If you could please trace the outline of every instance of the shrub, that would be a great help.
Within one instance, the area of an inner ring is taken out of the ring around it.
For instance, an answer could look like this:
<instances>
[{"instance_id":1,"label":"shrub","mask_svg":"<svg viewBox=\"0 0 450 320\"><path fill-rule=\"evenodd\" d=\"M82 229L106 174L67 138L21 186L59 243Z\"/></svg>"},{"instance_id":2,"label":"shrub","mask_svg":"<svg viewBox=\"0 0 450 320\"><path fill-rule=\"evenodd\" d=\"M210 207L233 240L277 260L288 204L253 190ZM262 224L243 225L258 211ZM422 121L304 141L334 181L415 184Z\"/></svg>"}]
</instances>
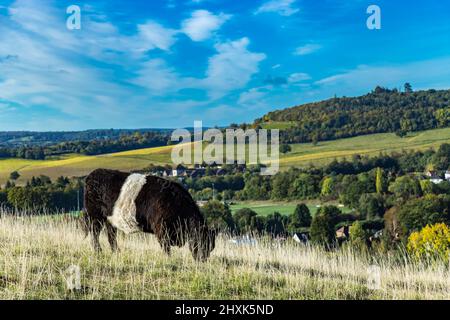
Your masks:
<instances>
[{"instance_id":1,"label":"shrub","mask_svg":"<svg viewBox=\"0 0 450 320\"><path fill-rule=\"evenodd\" d=\"M294 213L289 216L289 221L288 230L291 232L298 232L304 228L310 227L312 219L309 208L304 204L298 204L295 209Z\"/></svg>"},{"instance_id":2,"label":"shrub","mask_svg":"<svg viewBox=\"0 0 450 320\"><path fill-rule=\"evenodd\" d=\"M218 201L213 200L205 204L201 210L207 221L209 226L225 232L234 231L235 227L231 212L228 206Z\"/></svg>"},{"instance_id":3,"label":"shrub","mask_svg":"<svg viewBox=\"0 0 450 320\"><path fill-rule=\"evenodd\" d=\"M421 231L412 233L408 239L407 250L418 258L441 258L447 260L450 253L450 229L446 224L441 223L425 226Z\"/></svg>"},{"instance_id":4,"label":"shrub","mask_svg":"<svg viewBox=\"0 0 450 320\"><path fill-rule=\"evenodd\" d=\"M337 218L340 213L339 209L333 206L325 206L320 208L312 221L310 231L311 240L316 243L318 243L326 246L330 246L334 245L335 241L335 226Z\"/></svg>"},{"instance_id":5,"label":"shrub","mask_svg":"<svg viewBox=\"0 0 450 320\"><path fill-rule=\"evenodd\" d=\"M363 228L363 224L359 221L355 221L350 227L349 232L350 236L350 240L353 246L360 248L361 248L365 247L366 243L367 236L366 232Z\"/></svg>"},{"instance_id":6,"label":"shrub","mask_svg":"<svg viewBox=\"0 0 450 320\"><path fill-rule=\"evenodd\" d=\"M261 228L258 224L258 220L254 219L257 217L257 213L254 211L248 208L242 208L234 213L233 217L237 230L239 233L243 233L254 232L254 231L259 232Z\"/></svg>"},{"instance_id":7,"label":"shrub","mask_svg":"<svg viewBox=\"0 0 450 320\"><path fill-rule=\"evenodd\" d=\"M408 236L411 232L420 230L429 224L433 224L445 222L449 222L450 202L450 196L438 195L440 196L432 195L428 195L422 198L414 199L408 201L399 208L398 215L398 221L401 228L401 232L404 236Z\"/></svg>"}]
</instances>

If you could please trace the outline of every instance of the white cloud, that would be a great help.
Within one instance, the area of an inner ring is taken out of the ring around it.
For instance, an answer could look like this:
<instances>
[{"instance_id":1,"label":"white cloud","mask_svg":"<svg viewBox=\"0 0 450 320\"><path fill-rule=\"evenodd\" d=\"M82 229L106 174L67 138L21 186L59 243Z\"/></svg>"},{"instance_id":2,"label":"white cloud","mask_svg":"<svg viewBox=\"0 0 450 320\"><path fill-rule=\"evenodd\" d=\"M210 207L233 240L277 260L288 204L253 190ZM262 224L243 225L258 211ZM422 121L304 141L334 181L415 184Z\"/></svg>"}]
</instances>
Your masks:
<instances>
[{"instance_id":1,"label":"white cloud","mask_svg":"<svg viewBox=\"0 0 450 320\"><path fill-rule=\"evenodd\" d=\"M149 94L156 96L161 96L175 92L188 85L189 79L180 77L175 70L169 67L163 59L153 59L142 64L137 72L137 76L130 81L132 83L138 85L147 89Z\"/></svg>"},{"instance_id":2,"label":"white cloud","mask_svg":"<svg viewBox=\"0 0 450 320\"><path fill-rule=\"evenodd\" d=\"M240 94L239 98L238 103L243 105L249 103L253 103L260 100L267 95L268 91L265 87L261 87L257 88L252 88Z\"/></svg>"},{"instance_id":3,"label":"white cloud","mask_svg":"<svg viewBox=\"0 0 450 320\"><path fill-rule=\"evenodd\" d=\"M270 12L273 13L278 13L279 15L286 16L290 16L300 11L298 8L293 7L293 3L294 4L296 0L271 0L267 2L266 2L260 7L259 7L255 13L255 14L266 13Z\"/></svg>"},{"instance_id":4,"label":"white cloud","mask_svg":"<svg viewBox=\"0 0 450 320\"><path fill-rule=\"evenodd\" d=\"M187 19L182 22L182 31L187 35L194 41L203 41L209 39L215 31L216 31L232 16L221 13L216 15L206 10L197 10L192 13L190 18Z\"/></svg>"},{"instance_id":5,"label":"white cloud","mask_svg":"<svg viewBox=\"0 0 450 320\"><path fill-rule=\"evenodd\" d=\"M84 10L82 30L70 31L65 28L65 15L49 2L35 2L19 0L9 7L8 15L1 16L0 49L0 101L8 101L8 104L22 110L20 126L23 130L30 129L38 130L47 126L53 130L96 127L103 123L113 127L159 126L163 123L180 123L182 117L194 118L196 113L182 112L194 108L207 108L207 105L237 89L245 88L254 74L259 71L259 63L266 58L263 53L256 53L249 50L249 41L246 37L236 41L217 42L215 46L216 52L208 60L204 75L194 78L185 77L168 64L163 54L168 55L177 40L177 36L181 31L169 28L156 21L148 21L136 26L135 31L124 33L104 16L94 10ZM208 97L199 101L178 100L179 90L188 88L205 90ZM203 39L212 35L223 22L217 23L198 23L206 29L195 34L195 22L190 30L194 40ZM150 58L147 52L158 48L166 52ZM3 122L7 124L6 111L0 114ZM42 125L44 115L48 120L48 124ZM218 19L224 20L224 16L214 15ZM23 114L23 108L31 111ZM7 108L2 106L2 112Z\"/></svg>"},{"instance_id":6,"label":"white cloud","mask_svg":"<svg viewBox=\"0 0 450 320\"><path fill-rule=\"evenodd\" d=\"M315 44L309 44L296 48L294 55L307 55L315 52L321 49L322 47L321 45Z\"/></svg>"},{"instance_id":7,"label":"white cloud","mask_svg":"<svg viewBox=\"0 0 450 320\"><path fill-rule=\"evenodd\" d=\"M301 82L306 80L310 80L311 78L308 74L304 73L292 73L288 78L288 82L291 83L296 83Z\"/></svg>"},{"instance_id":8,"label":"white cloud","mask_svg":"<svg viewBox=\"0 0 450 320\"><path fill-rule=\"evenodd\" d=\"M229 92L229 91L245 87L253 75L259 71L259 63L265 59L267 55L260 53L254 53L248 50L249 39L245 37L239 40L217 44L215 47L218 53L209 59L209 66L206 73L206 77L202 82L204 87L210 89L210 96L214 98L219 98Z\"/></svg>"},{"instance_id":9,"label":"white cloud","mask_svg":"<svg viewBox=\"0 0 450 320\"><path fill-rule=\"evenodd\" d=\"M174 37L177 33L177 31L173 29L162 27L164 26L152 21L148 22L138 26L139 35L137 36L141 38L143 44L143 48L148 50L154 48L158 48L162 50L169 50L171 46L176 42Z\"/></svg>"}]
</instances>

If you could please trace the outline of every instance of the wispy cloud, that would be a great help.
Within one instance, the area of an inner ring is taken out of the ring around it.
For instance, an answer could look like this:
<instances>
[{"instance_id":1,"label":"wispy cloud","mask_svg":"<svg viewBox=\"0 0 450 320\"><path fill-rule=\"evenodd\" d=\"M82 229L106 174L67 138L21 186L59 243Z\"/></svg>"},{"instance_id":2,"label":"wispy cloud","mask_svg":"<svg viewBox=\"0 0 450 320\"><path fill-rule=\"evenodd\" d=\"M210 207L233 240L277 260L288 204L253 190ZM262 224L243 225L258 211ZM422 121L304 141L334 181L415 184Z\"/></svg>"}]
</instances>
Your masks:
<instances>
[{"instance_id":1,"label":"wispy cloud","mask_svg":"<svg viewBox=\"0 0 450 320\"><path fill-rule=\"evenodd\" d=\"M384 87L393 88L401 86L403 83L408 82L412 83L416 89L443 88L447 88L450 84L450 57L403 64L396 64L376 66L361 65L354 69L348 71L324 78L314 83L323 93L331 95L337 92L343 95L354 95L367 92L379 85Z\"/></svg>"},{"instance_id":2,"label":"wispy cloud","mask_svg":"<svg viewBox=\"0 0 450 320\"><path fill-rule=\"evenodd\" d=\"M250 80L252 75L259 71L259 63L265 59L266 55L262 53L256 53L252 52L247 48L250 42L248 38L244 37L239 40L216 44L217 55L212 56L209 60L209 65L206 73L206 77L203 81L203 86L209 89L211 97L216 98L221 97L229 91L245 87Z\"/></svg>"},{"instance_id":3,"label":"wispy cloud","mask_svg":"<svg viewBox=\"0 0 450 320\"><path fill-rule=\"evenodd\" d=\"M300 9L295 7L294 6L294 2L295 4L296 0L271 0L267 2L266 2L259 7L256 11L255 14L266 13L276 13L282 16L290 16L300 11Z\"/></svg>"},{"instance_id":4,"label":"wispy cloud","mask_svg":"<svg viewBox=\"0 0 450 320\"><path fill-rule=\"evenodd\" d=\"M307 44L296 48L295 52L294 50L294 55L301 55L299 56L307 55L311 54L321 49L322 47L321 45L317 44Z\"/></svg>"}]
</instances>

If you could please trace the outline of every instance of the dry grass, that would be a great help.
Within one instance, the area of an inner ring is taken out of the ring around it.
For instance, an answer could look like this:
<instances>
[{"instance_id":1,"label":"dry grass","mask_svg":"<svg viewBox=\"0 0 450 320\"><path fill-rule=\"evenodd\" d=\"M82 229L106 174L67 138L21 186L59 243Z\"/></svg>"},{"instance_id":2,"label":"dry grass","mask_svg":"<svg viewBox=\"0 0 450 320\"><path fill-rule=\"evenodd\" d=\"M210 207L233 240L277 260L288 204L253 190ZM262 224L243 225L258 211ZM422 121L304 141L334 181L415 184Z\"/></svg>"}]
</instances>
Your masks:
<instances>
[{"instance_id":1,"label":"dry grass","mask_svg":"<svg viewBox=\"0 0 450 320\"><path fill-rule=\"evenodd\" d=\"M120 253L110 253L106 239L102 238L104 253L97 255L93 253L89 241L78 228L75 220L47 217L13 217L3 216L0 220L0 299L446 299L450 298L449 273L448 267L440 263L426 265L414 263L390 255L377 257L354 252L348 248L333 252L327 252L317 247L302 246L289 243L278 245L262 239L257 246L235 246L224 238L220 238L210 259L205 263L194 262L187 248L175 249L171 257L165 256L153 236L141 234L119 238ZM73 292L68 290L64 276L66 268L77 264L81 269L81 290ZM379 265L381 272L381 288L373 291L367 287L368 267L372 264Z\"/></svg>"}]
</instances>

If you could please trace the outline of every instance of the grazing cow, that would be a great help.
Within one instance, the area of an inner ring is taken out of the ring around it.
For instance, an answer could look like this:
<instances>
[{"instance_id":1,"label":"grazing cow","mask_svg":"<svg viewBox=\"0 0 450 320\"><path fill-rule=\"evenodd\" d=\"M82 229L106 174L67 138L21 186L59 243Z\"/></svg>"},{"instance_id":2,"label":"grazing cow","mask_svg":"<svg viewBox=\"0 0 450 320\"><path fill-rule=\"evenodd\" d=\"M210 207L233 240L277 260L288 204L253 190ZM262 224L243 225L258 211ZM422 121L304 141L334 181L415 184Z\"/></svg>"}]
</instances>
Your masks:
<instances>
[{"instance_id":1,"label":"grazing cow","mask_svg":"<svg viewBox=\"0 0 450 320\"><path fill-rule=\"evenodd\" d=\"M163 178L138 174L131 174L113 170L97 169L86 178L84 198L84 220L86 232L92 234L94 250L100 251L99 235L102 229L106 226L109 244L114 252L117 248L117 229L129 234L140 231L155 234L164 251L169 255L171 246L182 246L187 242L194 258L203 261L208 258L215 245L215 232L209 229L197 205L188 192L179 184Z\"/></svg>"}]
</instances>

